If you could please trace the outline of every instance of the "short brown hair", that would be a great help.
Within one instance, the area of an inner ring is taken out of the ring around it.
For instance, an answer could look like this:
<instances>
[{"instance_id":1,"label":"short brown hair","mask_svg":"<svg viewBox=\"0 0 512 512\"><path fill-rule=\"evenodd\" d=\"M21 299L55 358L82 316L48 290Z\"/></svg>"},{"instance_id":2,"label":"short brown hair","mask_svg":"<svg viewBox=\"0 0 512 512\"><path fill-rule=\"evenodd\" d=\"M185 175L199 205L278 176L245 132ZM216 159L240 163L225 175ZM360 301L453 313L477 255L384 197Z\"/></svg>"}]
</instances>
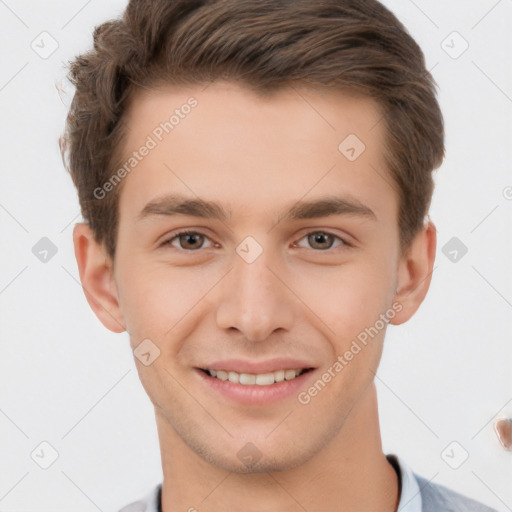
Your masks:
<instances>
[{"instance_id":1,"label":"short brown hair","mask_svg":"<svg viewBox=\"0 0 512 512\"><path fill-rule=\"evenodd\" d=\"M131 0L121 18L98 25L94 31L94 48L70 61L69 78L76 90L67 118L65 131L59 142L63 159L77 189L83 217L90 226L97 241L103 243L109 255L114 259L119 218L118 208L121 185L99 200L93 193L113 175L120 161L120 149L124 138L123 116L137 88L154 86L159 83L198 85L220 79L237 81L260 93L271 93L294 83L352 91L375 99L382 112L386 128L385 161L399 196L399 229L402 254L421 229L429 209L434 188L432 171L441 165L444 155L444 128L442 115L436 97L436 83L426 67L423 52L398 19L377 0Z\"/></svg>"}]
</instances>

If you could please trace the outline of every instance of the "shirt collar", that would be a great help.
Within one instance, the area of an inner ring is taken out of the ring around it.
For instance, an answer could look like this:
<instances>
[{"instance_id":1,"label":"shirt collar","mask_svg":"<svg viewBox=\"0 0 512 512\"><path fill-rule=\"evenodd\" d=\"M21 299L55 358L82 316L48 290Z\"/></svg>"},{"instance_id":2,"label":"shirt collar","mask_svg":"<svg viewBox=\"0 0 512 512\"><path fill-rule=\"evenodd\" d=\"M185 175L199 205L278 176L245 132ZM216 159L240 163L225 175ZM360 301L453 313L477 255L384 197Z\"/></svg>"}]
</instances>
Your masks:
<instances>
[{"instance_id":1,"label":"shirt collar","mask_svg":"<svg viewBox=\"0 0 512 512\"><path fill-rule=\"evenodd\" d=\"M118 512L161 512L161 496L162 484L160 483L155 487L141 500L131 504L124 508Z\"/></svg>"},{"instance_id":2,"label":"shirt collar","mask_svg":"<svg viewBox=\"0 0 512 512\"><path fill-rule=\"evenodd\" d=\"M400 471L401 491L397 512L422 512L422 500L420 487L410 467L401 459L394 455L388 455L387 457L391 464Z\"/></svg>"},{"instance_id":3,"label":"shirt collar","mask_svg":"<svg viewBox=\"0 0 512 512\"><path fill-rule=\"evenodd\" d=\"M388 455L387 457L391 464L400 472L401 490L397 512L422 512L422 504L421 491L418 483L410 467L401 459L394 455ZM158 484L151 492L146 495L142 502L138 502L140 508L134 508L133 512L161 512L161 494L162 484ZM132 512L131 509L125 512Z\"/></svg>"}]
</instances>

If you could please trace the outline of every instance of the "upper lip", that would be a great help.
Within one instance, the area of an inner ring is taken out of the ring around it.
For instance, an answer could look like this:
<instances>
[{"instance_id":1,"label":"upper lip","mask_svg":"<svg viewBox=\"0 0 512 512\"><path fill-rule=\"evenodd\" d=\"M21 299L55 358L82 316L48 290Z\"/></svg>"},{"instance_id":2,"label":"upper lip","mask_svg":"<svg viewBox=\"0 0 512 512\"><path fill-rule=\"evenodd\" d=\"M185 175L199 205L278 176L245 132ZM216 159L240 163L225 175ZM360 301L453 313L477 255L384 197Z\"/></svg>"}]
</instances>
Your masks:
<instances>
[{"instance_id":1,"label":"upper lip","mask_svg":"<svg viewBox=\"0 0 512 512\"><path fill-rule=\"evenodd\" d=\"M313 365L304 360L285 358L278 358L259 362L239 359L231 359L212 362L200 368L203 369L233 371L239 373L261 374L274 372L279 370L294 369L308 369L313 368Z\"/></svg>"}]
</instances>

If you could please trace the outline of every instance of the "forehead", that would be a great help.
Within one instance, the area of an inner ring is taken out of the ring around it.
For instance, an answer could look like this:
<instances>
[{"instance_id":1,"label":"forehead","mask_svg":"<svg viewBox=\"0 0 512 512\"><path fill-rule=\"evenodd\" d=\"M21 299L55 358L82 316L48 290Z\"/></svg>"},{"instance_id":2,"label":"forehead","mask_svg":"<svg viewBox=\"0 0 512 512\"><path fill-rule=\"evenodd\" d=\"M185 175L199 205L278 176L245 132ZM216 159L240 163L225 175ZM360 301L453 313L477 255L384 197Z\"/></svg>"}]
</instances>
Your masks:
<instances>
[{"instance_id":1,"label":"forehead","mask_svg":"<svg viewBox=\"0 0 512 512\"><path fill-rule=\"evenodd\" d=\"M374 134L377 138L383 126L380 122L383 118L379 105L372 98L349 91L341 91L330 88L310 87L303 85L291 85L266 94L256 92L240 84L227 81L218 81L205 85L183 86L160 85L135 91L125 117L131 133L126 142L129 147L141 132L150 133L161 123L171 120L173 135L179 136L178 126L184 118L191 117L187 125L193 124L198 136L202 133L201 124L193 119L209 120L223 126L223 135L231 130L240 139L245 135L236 130L241 124L252 133L279 134L279 142L285 143L289 133L292 139L300 131L303 138L332 134L335 140L347 130L366 138L379 125ZM193 97L197 105L192 108L187 107ZM209 140L216 140L215 133L209 133Z\"/></svg>"},{"instance_id":2,"label":"forehead","mask_svg":"<svg viewBox=\"0 0 512 512\"><path fill-rule=\"evenodd\" d=\"M289 87L264 97L242 86L229 82L216 82L207 86L181 87L161 87L157 89L140 91L134 97L125 118L128 129L123 148L126 160L144 146L151 147L130 171L123 184L121 206L139 213L148 201L165 193L177 193L194 197L228 201L230 211L241 207L244 212L257 211L259 201L268 212L269 206L285 203L310 195L318 195L336 190L371 204L374 210L382 209L387 201L397 201L395 191L384 165L384 124L380 109L373 99L352 94L317 88Z\"/></svg>"}]
</instances>

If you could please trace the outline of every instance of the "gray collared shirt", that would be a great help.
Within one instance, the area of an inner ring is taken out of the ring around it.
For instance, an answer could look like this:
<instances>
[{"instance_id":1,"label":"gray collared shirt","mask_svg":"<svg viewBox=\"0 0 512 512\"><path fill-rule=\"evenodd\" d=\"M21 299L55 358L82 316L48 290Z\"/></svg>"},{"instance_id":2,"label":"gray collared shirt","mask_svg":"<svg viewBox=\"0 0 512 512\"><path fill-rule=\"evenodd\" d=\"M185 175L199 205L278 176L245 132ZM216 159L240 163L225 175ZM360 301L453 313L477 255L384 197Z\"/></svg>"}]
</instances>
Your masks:
<instances>
[{"instance_id":1,"label":"gray collared shirt","mask_svg":"<svg viewBox=\"0 0 512 512\"><path fill-rule=\"evenodd\" d=\"M434 484L413 473L410 467L401 459L394 455L387 455L388 459L399 472L399 476L401 483L401 492L397 512L496 512L495 510L440 485ZM118 512L161 512L161 490L162 484L159 484L140 500L124 507Z\"/></svg>"}]
</instances>

